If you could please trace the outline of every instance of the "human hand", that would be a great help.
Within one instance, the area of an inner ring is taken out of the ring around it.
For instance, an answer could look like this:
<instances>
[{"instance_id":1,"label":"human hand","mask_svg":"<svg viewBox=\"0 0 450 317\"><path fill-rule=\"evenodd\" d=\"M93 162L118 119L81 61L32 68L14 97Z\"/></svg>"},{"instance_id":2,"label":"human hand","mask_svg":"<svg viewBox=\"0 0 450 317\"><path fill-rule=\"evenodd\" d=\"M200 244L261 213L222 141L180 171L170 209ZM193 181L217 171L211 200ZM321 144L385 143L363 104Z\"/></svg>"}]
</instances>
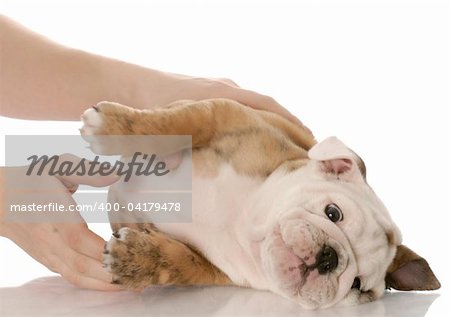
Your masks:
<instances>
[{"instance_id":1,"label":"human hand","mask_svg":"<svg viewBox=\"0 0 450 317\"><path fill-rule=\"evenodd\" d=\"M0 235L8 238L14 242L32 257L54 272L61 274L63 278L78 286L91 289L108 291L119 290L119 286L111 284L112 277L102 266L102 255L105 241L100 237L90 230L80 215L74 211L71 215L70 223L42 223L6 222L0 212ZM25 172L29 167L13 167L0 169L0 180L4 181L8 172L8 180L13 179L15 189L10 191L3 186L0 195L0 206L4 206L2 199L14 202L14 204L27 205L31 204L42 205L52 203L67 206L76 204L71 194L77 189L78 184L85 184L98 187L110 185L119 178L115 176L79 176L75 174L70 176L31 175L27 176ZM64 160L79 160L79 158L72 156L65 156ZM34 197L32 202L28 196Z\"/></svg>"},{"instance_id":2,"label":"human hand","mask_svg":"<svg viewBox=\"0 0 450 317\"><path fill-rule=\"evenodd\" d=\"M216 79L212 78L201 78L175 74L164 73L160 78L163 78L161 86L157 96L153 95L148 97L157 104L161 106L177 100L184 99L199 100L213 98L227 98L235 100L245 105L255 109L273 112L306 129L307 132L312 133L299 119L290 113L287 109L282 106L273 98L253 91L241 88L233 81L229 79L223 78Z\"/></svg>"}]
</instances>

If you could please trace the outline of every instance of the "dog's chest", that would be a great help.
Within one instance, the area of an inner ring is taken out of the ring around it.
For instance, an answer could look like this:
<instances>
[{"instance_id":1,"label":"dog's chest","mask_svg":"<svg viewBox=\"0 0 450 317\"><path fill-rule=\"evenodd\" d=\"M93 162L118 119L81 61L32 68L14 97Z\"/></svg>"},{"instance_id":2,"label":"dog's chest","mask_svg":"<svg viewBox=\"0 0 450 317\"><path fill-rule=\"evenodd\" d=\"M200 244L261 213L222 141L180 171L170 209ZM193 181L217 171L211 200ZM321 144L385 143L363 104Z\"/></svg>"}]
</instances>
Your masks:
<instances>
[{"instance_id":1,"label":"dog's chest","mask_svg":"<svg viewBox=\"0 0 450 317\"><path fill-rule=\"evenodd\" d=\"M243 284L249 282L243 279L256 274L253 262L243 248L240 241L245 240L244 236L250 229L245 227L247 224L241 220L244 212L243 207L246 200L260 184L261 180L238 174L229 164L221 163L214 176L200 176L194 170L192 180L192 221L180 223L159 222L155 224L158 228L179 240L188 243L196 248L206 256L209 260L223 271L234 281ZM135 189L137 184L132 179L127 183L121 183L112 187L117 200L125 204L138 204L144 200L151 200L151 192L148 198L135 194L127 189L131 188ZM140 178L138 186L146 187L145 178ZM179 173L187 167L184 161L178 168ZM155 222L149 215L145 222ZM253 279L258 279L256 275Z\"/></svg>"}]
</instances>

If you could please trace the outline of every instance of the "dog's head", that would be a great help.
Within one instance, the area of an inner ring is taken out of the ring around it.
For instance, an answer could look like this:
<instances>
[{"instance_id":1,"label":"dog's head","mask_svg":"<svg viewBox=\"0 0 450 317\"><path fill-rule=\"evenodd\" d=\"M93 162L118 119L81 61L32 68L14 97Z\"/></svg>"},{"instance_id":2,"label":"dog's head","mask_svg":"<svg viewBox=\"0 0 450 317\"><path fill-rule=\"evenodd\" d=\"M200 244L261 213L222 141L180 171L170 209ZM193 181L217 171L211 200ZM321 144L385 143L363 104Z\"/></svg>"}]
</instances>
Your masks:
<instances>
[{"instance_id":1,"label":"dog's head","mask_svg":"<svg viewBox=\"0 0 450 317\"><path fill-rule=\"evenodd\" d=\"M401 236L383 204L366 182L364 162L336 138L329 138L313 147L309 152L310 159L305 166L294 172L283 174L279 171L267 179L251 209L270 208L269 215L255 212L252 251L255 261L260 265L268 285L271 290L296 301L306 308L324 308L339 304L354 304L372 301L380 297L386 288L394 288L400 290L428 290L440 288L440 284L430 269L426 261L401 244ZM277 200L269 200L276 192Z\"/></svg>"}]
</instances>

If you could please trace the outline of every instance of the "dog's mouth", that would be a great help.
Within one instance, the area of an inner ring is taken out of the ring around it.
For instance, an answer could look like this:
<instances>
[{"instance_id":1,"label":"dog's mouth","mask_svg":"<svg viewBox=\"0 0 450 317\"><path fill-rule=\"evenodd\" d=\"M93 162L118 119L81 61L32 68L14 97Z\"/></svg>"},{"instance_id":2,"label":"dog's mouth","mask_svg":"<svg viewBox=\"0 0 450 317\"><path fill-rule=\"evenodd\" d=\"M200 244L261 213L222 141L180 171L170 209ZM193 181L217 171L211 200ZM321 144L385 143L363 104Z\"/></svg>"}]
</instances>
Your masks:
<instances>
[{"instance_id":1,"label":"dog's mouth","mask_svg":"<svg viewBox=\"0 0 450 317\"><path fill-rule=\"evenodd\" d=\"M277 226L274 231L272 236L268 238L272 241L266 241L267 251L270 255L264 260L267 260L265 264L269 270L272 280L278 281L278 287L284 292L294 293L302 288L306 281L312 267L308 262L308 258L301 258L294 252L293 248L286 243L281 234L279 227Z\"/></svg>"},{"instance_id":2,"label":"dog's mouth","mask_svg":"<svg viewBox=\"0 0 450 317\"><path fill-rule=\"evenodd\" d=\"M297 246L293 245L287 241L289 239L283 237L279 226L277 226L274 233L275 239L275 244L280 245L280 253L284 253L283 257L285 258L285 262L286 267L283 272L290 276L290 280L299 282L295 285L299 292L307 281L310 274L319 275L331 274L339 267L339 262L343 262L345 259L341 256L339 261L339 255L333 247L324 244L317 253L314 249L318 248L303 249L299 250L302 252L296 252Z\"/></svg>"},{"instance_id":3,"label":"dog's mouth","mask_svg":"<svg viewBox=\"0 0 450 317\"><path fill-rule=\"evenodd\" d=\"M322 230L305 220L292 219L284 223L275 226L271 235L267 236L261 247L263 266L269 278L275 285L277 292L289 298L294 298L304 306L314 308L331 304L340 297L340 278L347 269L349 258L345 249L339 242L329 236Z\"/></svg>"}]
</instances>

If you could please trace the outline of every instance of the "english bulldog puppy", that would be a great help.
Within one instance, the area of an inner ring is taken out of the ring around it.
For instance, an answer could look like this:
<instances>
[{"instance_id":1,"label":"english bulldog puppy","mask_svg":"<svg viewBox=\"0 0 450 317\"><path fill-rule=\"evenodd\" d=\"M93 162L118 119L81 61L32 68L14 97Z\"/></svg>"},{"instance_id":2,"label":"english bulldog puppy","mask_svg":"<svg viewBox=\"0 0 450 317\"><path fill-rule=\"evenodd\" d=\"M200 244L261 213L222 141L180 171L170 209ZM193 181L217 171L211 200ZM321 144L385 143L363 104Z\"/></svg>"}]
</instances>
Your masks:
<instances>
[{"instance_id":1,"label":"english bulldog puppy","mask_svg":"<svg viewBox=\"0 0 450 317\"><path fill-rule=\"evenodd\" d=\"M141 289L151 285L236 285L271 291L292 300L309 309L370 302L382 296L386 289L409 290L434 290L441 286L425 260L403 245L400 232L381 201L366 181L366 169L362 160L337 138L332 137L318 143L308 131L275 114L252 109L228 99L212 99L200 101L180 101L163 108L152 110L139 110L111 102L102 102L82 115L84 125L80 132L93 144L97 135L192 135L192 157L193 169L192 192L192 223L113 223L114 235L105 247L104 263L113 276L113 282L129 288ZM110 201L125 204L134 201L127 189L131 184L120 181L110 188ZM178 168L183 169L183 160Z\"/></svg>"}]
</instances>

